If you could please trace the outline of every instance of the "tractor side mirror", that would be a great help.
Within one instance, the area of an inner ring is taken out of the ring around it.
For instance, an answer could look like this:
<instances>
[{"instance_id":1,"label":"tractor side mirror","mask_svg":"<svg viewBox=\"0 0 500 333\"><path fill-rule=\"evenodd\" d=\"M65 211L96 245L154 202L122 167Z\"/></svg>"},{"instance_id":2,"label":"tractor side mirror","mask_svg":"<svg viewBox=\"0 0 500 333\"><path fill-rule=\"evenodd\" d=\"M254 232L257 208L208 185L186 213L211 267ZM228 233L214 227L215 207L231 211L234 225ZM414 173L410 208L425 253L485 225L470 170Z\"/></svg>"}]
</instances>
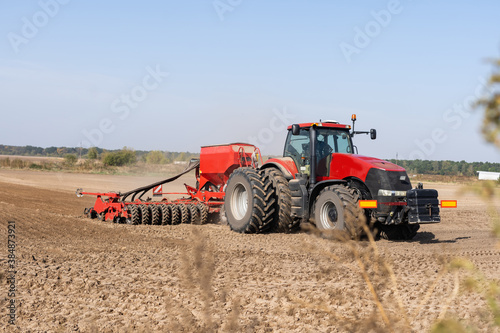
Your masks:
<instances>
[{"instance_id":1,"label":"tractor side mirror","mask_svg":"<svg viewBox=\"0 0 500 333\"><path fill-rule=\"evenodd\" d=\"M297 124L293 124L292 127L292 134L295 135L299 135L300 133L300 126Z\"/></svg>"},{"instance_id":2,"label":"tractor side mirror","mask_svg":"<svg viewBox=\"0 0 500 333\"><path fill-rule=\"evenodd\" d=\"M370 136L372 140L375 140L377 136L377 134L376 129L371 129L370 132Z\"/></svg>"}]
</instances>

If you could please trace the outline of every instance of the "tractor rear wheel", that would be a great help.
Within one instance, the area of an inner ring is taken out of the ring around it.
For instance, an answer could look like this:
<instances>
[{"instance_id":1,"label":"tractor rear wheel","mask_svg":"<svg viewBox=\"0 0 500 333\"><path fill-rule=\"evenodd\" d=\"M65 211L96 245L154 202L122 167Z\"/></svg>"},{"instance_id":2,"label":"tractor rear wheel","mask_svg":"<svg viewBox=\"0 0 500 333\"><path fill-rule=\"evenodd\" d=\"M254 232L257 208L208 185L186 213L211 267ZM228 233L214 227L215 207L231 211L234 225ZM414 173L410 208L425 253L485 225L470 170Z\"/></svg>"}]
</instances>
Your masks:
<instances>
[{"instance_id":1,"label":"tractor rear wheel","mask_svg":"<svg viewBox=\"0 0 500 333\"><path fill-rule=\"evenodd\" d=\"M316 227L320 230L336 230L342 232L346 238L352 238L356 239L361 236L363 229L362 223L365 223L363 213L356 203L358 199L354 191L342 185L332 185L324 188L316 198L313 208L313 216Z\"/></svg>"},{"instance_id":2,"label":"tractor rear wheel","mask_svg":"<svg viewBox=\"0 0 500 333\"><path fill-rule=\"evenodd\" d=\"M242 233L256 233L268 231L271 227L274 221L276 201L274 198L273 188L269 177L265 176L263 171L258 171L252 168L238 168L232 173L227 183L224 205L227 216L228 222L232 230Z\"/></svg>"},{"instance_id":3,"label":"tractor rear wheel","mask_svg":"<svg viewBox=\"0 0 500 333\"><path fill-rule=\"evenodd\" d=\"M298 230L300 225L300 220L291 218L291 193L288 185L288 181L279 170L272 168L265 170L266 175L268 175L273 185L277 202L275 216L275 222L274 229L279 232L289 233Z\"/></svg>"}]
</instances>

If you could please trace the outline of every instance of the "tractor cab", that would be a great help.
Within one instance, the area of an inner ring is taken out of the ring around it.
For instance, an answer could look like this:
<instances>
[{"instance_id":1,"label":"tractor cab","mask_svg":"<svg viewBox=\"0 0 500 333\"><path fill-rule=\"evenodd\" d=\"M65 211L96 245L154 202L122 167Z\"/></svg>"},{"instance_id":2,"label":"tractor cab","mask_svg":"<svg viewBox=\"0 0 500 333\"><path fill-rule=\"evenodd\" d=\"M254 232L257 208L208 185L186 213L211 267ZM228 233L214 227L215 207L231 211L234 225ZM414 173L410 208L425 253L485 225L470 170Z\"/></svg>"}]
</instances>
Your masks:
<instances>
[{"instance_id":1,"label":"tractor cab","mask_svg":"<svg viewBox=\"0 0 500 333\"><path fill-rule=\"evenodd\" d=\"M353 145L349 131L351 127L347 125L341 125L336 122L324 122L322 123L313 123L299 124L290 126L287 138L285 143L283 157L288 157L292 158L299 172L307 175L311 175L311 165L315 165L315 173L317 177L327 177L330 173L330 165L332 157L332 153L340 153L353 154ZM311 159L314 154L316 160L311 164ZM311 146L311 136L316 138ZM314 145L314 152L310 151Z\"/></svg>"}]
</instances>

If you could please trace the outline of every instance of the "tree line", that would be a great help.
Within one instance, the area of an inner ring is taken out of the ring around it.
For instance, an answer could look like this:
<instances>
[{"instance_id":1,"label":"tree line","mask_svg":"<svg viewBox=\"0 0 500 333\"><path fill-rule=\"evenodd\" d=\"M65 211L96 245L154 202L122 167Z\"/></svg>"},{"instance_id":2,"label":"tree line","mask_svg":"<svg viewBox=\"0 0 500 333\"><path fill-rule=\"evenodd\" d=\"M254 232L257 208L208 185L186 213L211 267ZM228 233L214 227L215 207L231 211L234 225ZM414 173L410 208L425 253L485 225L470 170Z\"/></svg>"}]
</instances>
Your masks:
<instances>
[{"instance_id":1,"label":"tree line","mask_svg":"<svg viewBox=\"0 0 500 333\"><path fill-rule=\"evenodd\" d=\"M46 148L31 146L18 146L0 145L0 155L40 156L55 157L62 157L67 160L72 161L80 156L85 159L96 160L101 160L106 165L121 165L132 164L139 160L151 164L165 164L172 163L176 161L188 161L193 158L199 158L199 153L181 152L172 152L155 150L151 151L135 150L125 147L123 149L111 150L107 150L97 147L85 148L63 147L50 147ZM500 163L482 162L451 161L449 160L442 161L424 160L400 160L390 159L389 161L405 168L409 174L426 174L460 176L476 176L478 171L483 171L500 172Z\"/></svg>"},{"instance_id":2,"label":"tree line","mask_svg":"<svg viewBox=\"0 0 500 333\"><path fill-rule=\"evenodd\" d=\"M152 164L165 164L172 163L176 161L188 161L193 158L199 158L199 153L161 151L157 150L153 151L136 150L125 147L121 149L112 150L108 150L97 147L86 148L72 147L51 147L45 148L27 145L28 146L20 146L0 145L0 155L34 156L49 157L57 157L64 158L68 161L75 161L79 158L91 160L101 160L106 165L121 165L132 164L137 161L141 161Z\"/></svg>"},{"instance_id":3,"label":"tree line","mask_svg":"<svg viewBox=\"0 0 500 333\"><path fill-rule=\"evenodd\" d=\"M500 172L500 163L482 162L467 162L463 160L458 162L447 160L442 161L424 160L400 160L390 159L389 161L405 168L408 174L425 174L438 175L461 176L477 176L477 171L483 171Z\"/></svg>"}]
</instances>

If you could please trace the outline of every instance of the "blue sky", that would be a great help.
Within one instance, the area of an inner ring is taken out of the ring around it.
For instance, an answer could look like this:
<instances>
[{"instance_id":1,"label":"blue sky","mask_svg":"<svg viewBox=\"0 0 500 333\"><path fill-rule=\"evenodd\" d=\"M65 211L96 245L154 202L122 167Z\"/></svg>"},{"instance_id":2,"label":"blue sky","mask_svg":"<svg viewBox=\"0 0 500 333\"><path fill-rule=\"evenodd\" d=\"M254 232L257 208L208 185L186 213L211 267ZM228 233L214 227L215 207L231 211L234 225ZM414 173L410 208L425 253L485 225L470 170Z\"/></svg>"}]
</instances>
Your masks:
<instances>
[{"instance_id":1,"label":"blue sky","mask_svg":"<svg viewBox=\"0 0 500 333\"><path fill-rule=\"evenodd\" d=\"M199 151L199 146L241 141L257 144L265 154L280 154L285 136L285 124L332 119L349 124L351 113L358 115L357 129L377 128L378 138L373 142L366 136L354 137L361 154L387 158L410 158L500 162L500 153L484 142L480 134L481 112L470 109L471 100L485 93L484 82L492 71L485 59L500 56L500 3L496 1L327 1L217 0L183 1L107 2L66 0L10 1L0 3L0 109L5 118L0 124L0 143L9 145L64 146L94 145L110 149L126 146L142 150Z\"/></svg>"}]
</instances>

